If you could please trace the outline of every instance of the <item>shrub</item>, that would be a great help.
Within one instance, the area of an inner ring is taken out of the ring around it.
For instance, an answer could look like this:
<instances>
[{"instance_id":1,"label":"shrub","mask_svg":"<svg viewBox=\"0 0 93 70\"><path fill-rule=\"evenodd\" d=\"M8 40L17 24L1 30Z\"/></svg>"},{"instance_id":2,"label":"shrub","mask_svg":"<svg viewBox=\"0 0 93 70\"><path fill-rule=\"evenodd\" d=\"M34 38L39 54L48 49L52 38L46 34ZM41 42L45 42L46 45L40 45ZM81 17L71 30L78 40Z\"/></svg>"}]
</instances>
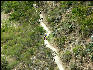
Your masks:
<instances>
[{"instance_id":1,"label":"shrub","mask_svg":"<svg viewBox=\"0 0 93 70\"><path fill-rule=\"evenodd\" d=\"M62 57L63 59L62 60L67 63L69 63L71 58L72 58L72 55L70 51L65 51L65 52Z\"/></svg>"},{"instance_id":2,"label":"shrub","mask_svg":"<svg viewBox=\"0 0 93 70\"><path fill-rule=\"evenodd\" d=\"M8 70L8 66L7 68L8 64L8 61L3 57L1 57L1 69L4 70Z\"/></svg>"}]
</instances>

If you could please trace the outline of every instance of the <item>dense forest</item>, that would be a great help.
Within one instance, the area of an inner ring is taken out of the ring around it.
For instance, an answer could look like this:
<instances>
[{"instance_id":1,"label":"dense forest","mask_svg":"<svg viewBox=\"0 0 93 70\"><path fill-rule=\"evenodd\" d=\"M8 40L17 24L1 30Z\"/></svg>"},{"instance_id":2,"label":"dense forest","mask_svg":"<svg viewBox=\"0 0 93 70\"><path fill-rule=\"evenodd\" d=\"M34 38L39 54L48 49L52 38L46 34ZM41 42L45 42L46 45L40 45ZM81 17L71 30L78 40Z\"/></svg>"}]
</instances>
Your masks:
<instances>
[{"instance_id":1,"label":"dense forest","mask_svg":"<svg viewBox=\"0 0 93 70\"><path fill-rule=\"evenodd\" d=\"M57 47L59 49L58 53L60 53L58 55L61 59L61 61L64 67L64 70L93 70L93 1L1 1L1 69L4 70L59 70L57 65L54 61L52 52L50 48L44 47L47 45L44 45L44 35L46 32L43 27L40 26L40 20L39 22L40 17L40 15L39 17L41 11L43 12L45 20L44 21L47 26L52 32L47 39L52 45Z\"/></svg>"}]
</instances>

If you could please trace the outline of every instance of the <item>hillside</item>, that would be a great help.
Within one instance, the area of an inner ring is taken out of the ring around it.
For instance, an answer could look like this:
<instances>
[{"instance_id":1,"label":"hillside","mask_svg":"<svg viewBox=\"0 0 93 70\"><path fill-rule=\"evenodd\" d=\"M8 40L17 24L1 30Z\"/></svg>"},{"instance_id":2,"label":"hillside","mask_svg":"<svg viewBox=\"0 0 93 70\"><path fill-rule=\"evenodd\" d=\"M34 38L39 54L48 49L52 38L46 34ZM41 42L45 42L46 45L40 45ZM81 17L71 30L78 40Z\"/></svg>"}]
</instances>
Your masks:
<instances>
[{"instance_id":1,"label":"hillside","mask_svg":"<svg viewBox=\"0 0 93 70\"><path fill-rule=\"evenodd\" d=\"M4 70L32 70L36 69L41 70L45 70L47 69L52 70L56 69L57 66L52 59L53 59L53 55L51 54L51 50L45 47L43 37L43 35L45 32L42 27L39 26L39 21L38 23L39 17L39 13L37 12L36 14L35 8L33 6L33 2L30 2L26 1L28 2L23 1L25 2L11 1L2 1L2 5L1 6L3 10L2 9L2 14L1 15L2 19L1 23L2 21L1 34L1 49L2 47L1 52L1 69ZM13 11L11 13L11 10L15 10ZM5 14L3 14L4 11ZM7 16L7 17L4 16L8 15ZM21 17L20 15L21 12ZM25 6L22 6L23 5ZM24 15L26 16L23 16ZM14 26L15 25L17 26Z\"/></svg>"},{"instance_id":2,"label":"hillside","mask_svg":"<svg viewBox=\"0 0 93 70\"><path fill-rule=\"evenodd\" d=\"M93 2L91 1L1 1L1 69L4 70L93 70Z\"/></svg>"},{"instance_id":3,"label":"hillside","mask_svg":"<svg viewBox=\"0 0 93 70\"><path fill-rule=\"evenodd\" d=\"M52 2L46 2L46 3L44 7L40 7L44 10L44 12L46 19L47 24L46 22L46 24L51 30L52 31L50 37L49 35L49 40L51 43L52 44L56 45L59 49L60 56L64 65L65 65L65 70L88 70L93 69L93 37L91 40L91 38L93 35L93 2L89 1L80 1L76 2L70 1L64 2L66 1L60 1L54 2L50 1ZM49 5L48 8L46 5Z\"/></svg>"}]
</instances>

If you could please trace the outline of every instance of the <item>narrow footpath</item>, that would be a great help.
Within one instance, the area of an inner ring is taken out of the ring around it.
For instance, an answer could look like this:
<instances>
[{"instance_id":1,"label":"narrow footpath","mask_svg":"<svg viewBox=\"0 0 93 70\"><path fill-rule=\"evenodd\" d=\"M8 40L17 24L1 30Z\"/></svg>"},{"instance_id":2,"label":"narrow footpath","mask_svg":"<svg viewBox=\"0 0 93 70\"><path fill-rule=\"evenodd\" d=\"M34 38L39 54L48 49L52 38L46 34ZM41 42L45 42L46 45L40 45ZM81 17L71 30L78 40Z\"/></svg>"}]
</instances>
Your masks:
<instances>
[{"instance_id":1,"label":"narrow footpath","mask_svg":"<svg viewBox=\"0 0 93 70\"><path fill-rule=\"evenodd\" d=\"M56 52L56 53L53 53L54 57L53 57L55 61L55 62L57 65L59 69L59 70L64 70L63 65L62 65L62 61L60 60L60 57L57 55L58 54L58 50L51 45L47 40L44 40L44 43L46 45L46 47L50 48L53 52ZM45 25L43 21L44 19L43 20L40 20L40 25L46 30L46 33L45 34L47 34L48 37L51 32L46 25ZM42 13L40 14L40 19L43 18L43 14ZM56 53L57 53L57 54Z\"/></svg>"}]
</instances>

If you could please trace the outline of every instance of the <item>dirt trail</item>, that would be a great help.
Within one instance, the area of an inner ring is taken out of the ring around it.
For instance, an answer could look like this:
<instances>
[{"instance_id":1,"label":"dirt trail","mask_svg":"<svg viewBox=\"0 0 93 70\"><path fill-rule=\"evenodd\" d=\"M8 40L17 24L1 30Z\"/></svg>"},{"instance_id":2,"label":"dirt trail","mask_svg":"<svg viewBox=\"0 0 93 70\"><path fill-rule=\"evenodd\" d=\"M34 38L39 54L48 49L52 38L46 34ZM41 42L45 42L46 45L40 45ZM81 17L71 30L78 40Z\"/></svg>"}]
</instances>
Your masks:
<instances>
[{"instance_id":1,"label":"dirt trail","mask_svg":"<svg viewBox=\"0 0 93 70\"><path fill-rule=\"evenodd\" d=\"M60 60L60 57L57 55L58 54L58 50L54 47L47 40L44 40L44 43L46 45L46 47L50 48L53 52L56 52L56 53L53 53L54 57L53 57L55 61L55 63L56 63L59 69L59 70L64 70L63 65L62 65L62 61ZM48 28L44 23L42 20L40 20L40 24L46 31L46 33L48 37L51 32ZM43 14L40 14L40 18L43 18ZM43 20L44 20L44 19ZM57 53L57 54L56 54Z\"/></svg>"}]
</instances>

